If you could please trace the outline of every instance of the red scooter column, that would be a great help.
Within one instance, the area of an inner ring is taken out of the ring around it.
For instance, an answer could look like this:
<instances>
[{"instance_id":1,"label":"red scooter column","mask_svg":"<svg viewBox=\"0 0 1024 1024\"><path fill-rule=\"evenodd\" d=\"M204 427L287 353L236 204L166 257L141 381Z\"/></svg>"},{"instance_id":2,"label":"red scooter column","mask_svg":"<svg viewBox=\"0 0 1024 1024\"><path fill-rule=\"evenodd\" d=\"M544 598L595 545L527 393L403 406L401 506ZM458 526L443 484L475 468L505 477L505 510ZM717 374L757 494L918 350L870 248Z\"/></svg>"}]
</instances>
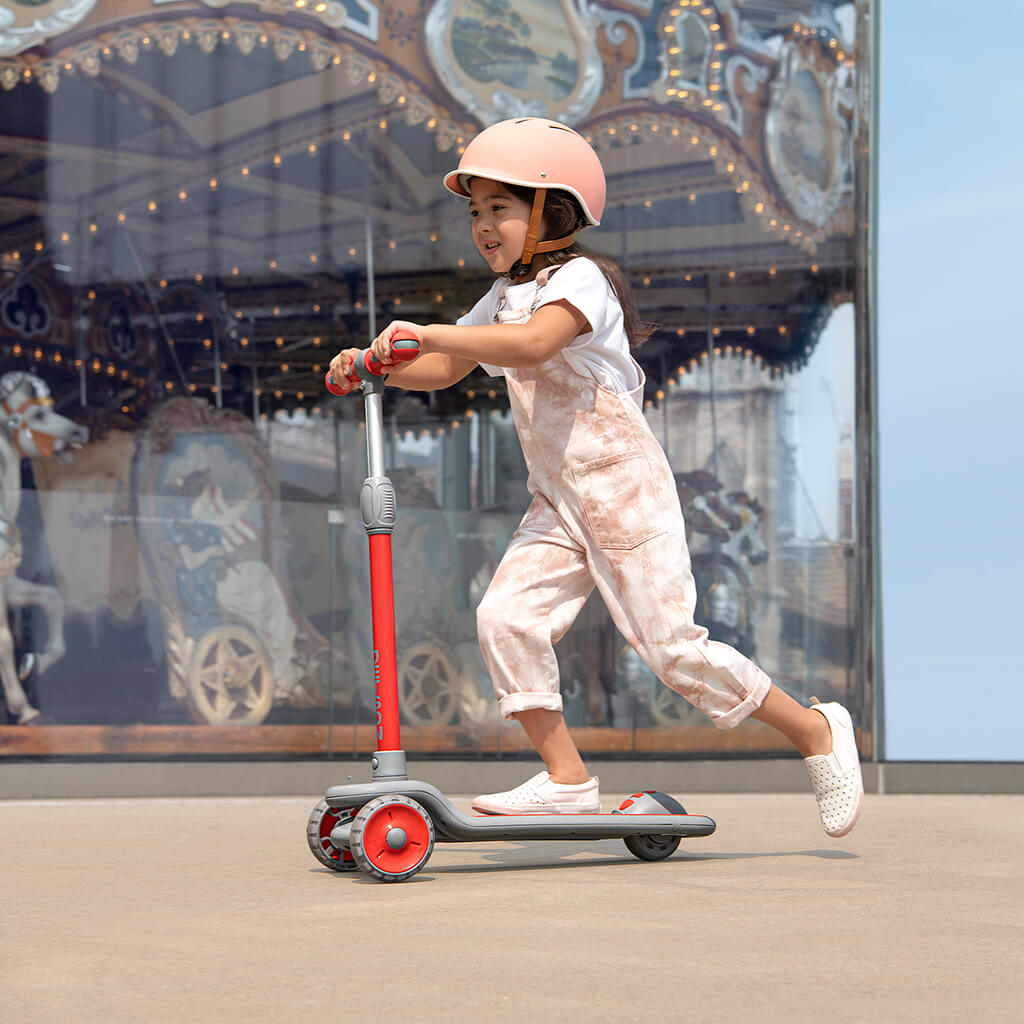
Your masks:
<instances>
[{"instance_id":1,"label":"red scooter column","mask_svg":"<svg viewBox=\"0 0 1024 1024\"><path fill-rule=\"evenodd\" d=\"M355 360L349 380L350 384L359 383L364 394L368 471L360 496L361 517L368 536L371 597L377 752L373 758L374 778L405 778L405 758L401 748L399 715L391 534L394 528L396 505L394 486L385 473L382 404L386 366L373 359L365 349ZM392 354L395 361L409 361L419 355L419 340L409 332L398 332L392 340ZM340 391L329 374L326 381L328 389L336 394Z\"/></svg>"},{"instance_id":2,"label":"red scooter column","mask_svg":"<svg viewBox=\"0 0 1024 1024\"><path fill-rule=\"evenodd\" d=\"M388 478L371 478L364 482L361 498L363 521L369 535L369 554L372 620L374 679L376 695L376 734L378 751L401 750L399 716L391 535L394 519L394 496ZM387 508L389 502L391 528L382 525L388 515Z\"/></svg>"}]
</instances>

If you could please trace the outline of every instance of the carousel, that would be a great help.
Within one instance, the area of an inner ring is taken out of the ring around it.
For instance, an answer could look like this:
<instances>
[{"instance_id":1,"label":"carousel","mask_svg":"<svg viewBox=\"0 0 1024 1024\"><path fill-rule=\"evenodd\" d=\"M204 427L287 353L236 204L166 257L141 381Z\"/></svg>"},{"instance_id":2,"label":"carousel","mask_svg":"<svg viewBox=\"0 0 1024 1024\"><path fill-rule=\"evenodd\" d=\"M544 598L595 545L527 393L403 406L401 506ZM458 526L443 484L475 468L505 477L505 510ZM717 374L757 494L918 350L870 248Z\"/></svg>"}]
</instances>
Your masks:
<instances>
[{"instance_id":1,"label":"carousel","mask_svg":"<svg viewBox=\"0 0 1024 1024\"><path fill-rule=\"evenodd\" d=\"M8 726L0 727L0 753L199 752L314 753L372 748L369 720L354 680L368 676L359 628L363 574L338 530L354 500L336 456L340 437L358 438L360 410L323 392L325 364L339 348L364 345L388 320L455 321L490 285L461 208L439 185L479 129L506 117L540 115L572 125L596 148L609 178L606 217L582 242L617 259L628 272L641 314L659 329L636 355L648 378L646 405L655 418L677 396L753 380L763 392L807 363L834 309L855 296L855 150L864 100L855 48L861 28L854 3L528 0L512 6L489 0L11 0L0 11L0 356L5 422L1 428L0 578L10 638L0 648ZM408 578L415 578L402 689L411 750L494 749L517 741L478 707L467 592L490 555L468 558L448 515L480 506L504 513L500 484L474 479L446 490L409 471ZM466 426L502 420L507 403L502 381L478 371L447 392L386 398L394 430L435 443L449 465L471 449L481 478L500 441ZM708 589L719 586L720 546L731 544L748 577L762 556L749 527L765 520L767 488L732 479L698 452L676 474L692 528L716 547ZM104 646L111 674L160 677L141 703L127 681L108 684L126 712L95 720L71 679L72 622L77 645ZM693 749L721 741L654 700L642 725L675 729L675 739L652 738L649 749ZM280 468L281 439L291 430L297 450L321 445L328 484L312 486ZM30 437L11 425L38 406L52 418ZM754 644L746 612L732 614L733 642ZM111 643L109 621L136 627L132 644Z\"/></svg>"}]
</instances>

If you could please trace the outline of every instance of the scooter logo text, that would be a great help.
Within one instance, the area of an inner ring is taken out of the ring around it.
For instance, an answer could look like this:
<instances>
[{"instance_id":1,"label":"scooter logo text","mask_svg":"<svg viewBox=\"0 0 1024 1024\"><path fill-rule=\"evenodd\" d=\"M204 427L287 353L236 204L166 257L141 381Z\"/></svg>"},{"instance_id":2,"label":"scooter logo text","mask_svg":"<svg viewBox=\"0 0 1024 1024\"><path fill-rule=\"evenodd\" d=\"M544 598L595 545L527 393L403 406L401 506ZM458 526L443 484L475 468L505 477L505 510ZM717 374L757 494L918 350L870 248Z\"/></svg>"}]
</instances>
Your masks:
<instances>
[{"instance_id":1,"label":"scooter logo text","mask_svg":"<svg viewBox=\"0 0 1024 1024\"><path fill-rule=\"evenodd\" d=\"M380 689L380 658L379 651L375 649L373 653L374 657L374 683L376 707L376 720L377 738L378 742L382 741L383 734L382 719L382 711Z\"/></svg>"}]
</instances>

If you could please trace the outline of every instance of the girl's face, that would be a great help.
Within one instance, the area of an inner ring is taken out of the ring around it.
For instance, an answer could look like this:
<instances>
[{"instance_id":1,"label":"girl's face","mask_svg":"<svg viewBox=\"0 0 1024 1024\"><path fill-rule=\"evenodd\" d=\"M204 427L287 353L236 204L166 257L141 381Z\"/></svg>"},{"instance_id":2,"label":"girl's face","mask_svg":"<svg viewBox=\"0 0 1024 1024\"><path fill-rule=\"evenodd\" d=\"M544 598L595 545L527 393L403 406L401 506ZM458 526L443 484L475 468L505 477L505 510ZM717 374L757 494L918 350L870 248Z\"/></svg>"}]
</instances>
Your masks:
<instances>
[{"instance_id":1,"label":"girl's face","mask_svg":"<svg viewBox=\"0 0 1024 1024\"><path fill-rule=\"evenodd\" d=\"M474 242L492 271L499 274L506 273L522 255L531 211L531 204L512 195L503 184L489 179L473 178L470 183L471 198L469 205ZM534 275L530 274L521 280L531 280Z\"/></svg>"}]
</instances>

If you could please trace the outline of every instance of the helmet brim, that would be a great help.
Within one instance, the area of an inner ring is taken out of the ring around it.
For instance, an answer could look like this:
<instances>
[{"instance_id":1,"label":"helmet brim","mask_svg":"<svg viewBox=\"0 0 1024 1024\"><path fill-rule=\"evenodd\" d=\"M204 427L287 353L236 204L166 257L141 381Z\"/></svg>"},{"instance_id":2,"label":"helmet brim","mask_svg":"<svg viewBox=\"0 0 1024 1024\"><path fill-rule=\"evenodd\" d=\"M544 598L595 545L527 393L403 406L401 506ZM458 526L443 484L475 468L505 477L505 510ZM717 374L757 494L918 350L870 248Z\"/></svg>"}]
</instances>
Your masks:
<instances>
[{"instance_id":1,"label":"helmet brim","mask_svg":"<svg viewBox=\"0 0 1024 1024\"><path fill-rule=\"evenodd\" d=\"M588 225L599 226L600 221L594 218L584 198L575 188L560 182L541 182L515 179L499 173L495 169L482 166L460 167L443 176L443 185L451 194L464 198L470 198L469 180L475 177L484 178L506 184L533 189L539 188L560 190L571 194L579 203Z\"/></svg>"}]
</instances>

